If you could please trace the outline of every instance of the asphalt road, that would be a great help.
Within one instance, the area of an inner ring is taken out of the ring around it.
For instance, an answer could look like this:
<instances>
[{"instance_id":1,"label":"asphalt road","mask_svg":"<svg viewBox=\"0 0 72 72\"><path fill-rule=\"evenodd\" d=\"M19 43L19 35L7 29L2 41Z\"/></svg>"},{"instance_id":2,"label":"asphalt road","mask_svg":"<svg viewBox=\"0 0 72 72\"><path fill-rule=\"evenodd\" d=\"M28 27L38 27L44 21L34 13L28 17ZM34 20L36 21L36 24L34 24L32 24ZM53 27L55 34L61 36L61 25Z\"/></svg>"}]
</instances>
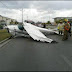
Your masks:
<instances>
[{"instance_id":1,"label":"asphalt road","mask_svg":"<svg viewBox=\"0 0 72 72\"><path fill-rule=\"evenodd\" d=\"M20 37L15 38L11 40L6 44L2 47L0 49L0 71L71 71L72 69L72 37L70 38L66 41L61 41L62 37L63 36L53 35L49 35L47 36L57 41L59 43L51 43L53 44L48 43L44 43L35 41L30 38Z\"/></svg>"}]
</instances>

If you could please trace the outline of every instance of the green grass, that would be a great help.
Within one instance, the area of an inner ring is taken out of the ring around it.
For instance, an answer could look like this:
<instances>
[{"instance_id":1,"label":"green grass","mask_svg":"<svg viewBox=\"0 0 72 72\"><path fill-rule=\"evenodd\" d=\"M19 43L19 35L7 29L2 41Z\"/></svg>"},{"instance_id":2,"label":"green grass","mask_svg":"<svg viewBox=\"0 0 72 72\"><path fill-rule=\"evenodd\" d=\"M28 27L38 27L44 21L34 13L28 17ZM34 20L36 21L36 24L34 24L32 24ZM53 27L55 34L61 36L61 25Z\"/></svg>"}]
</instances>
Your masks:
<instances>
[{"instance_id":1,"label":"green grass","mask_svg":"<svg viewBox=\"0 0 72 72\"><path fill-rule=\"evenodd\" d=\"M4 30L0 30L0 41L1 41L11 36L12 35L8 33L6 29L2 29Z\"/></svg>"}]
</instances>

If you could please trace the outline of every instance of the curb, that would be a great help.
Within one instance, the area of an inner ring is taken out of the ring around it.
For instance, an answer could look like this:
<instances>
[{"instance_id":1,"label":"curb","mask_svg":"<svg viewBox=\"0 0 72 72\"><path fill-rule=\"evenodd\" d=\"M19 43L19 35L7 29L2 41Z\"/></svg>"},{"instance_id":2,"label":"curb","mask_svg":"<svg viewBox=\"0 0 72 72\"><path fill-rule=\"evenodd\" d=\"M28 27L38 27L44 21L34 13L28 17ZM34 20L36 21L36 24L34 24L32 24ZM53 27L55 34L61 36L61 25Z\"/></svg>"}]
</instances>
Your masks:
<instances>
[{"instance_id":1,"label":"curb","mask_svg":"<svg viewBox=\"0 0 72 72\"><path fill-rule=\"evenodd\" d=\"M5 42L11 38L10 36L9 38L7 38L1 41L0 44L1 44Z\"/></svg>"}]
</instances>

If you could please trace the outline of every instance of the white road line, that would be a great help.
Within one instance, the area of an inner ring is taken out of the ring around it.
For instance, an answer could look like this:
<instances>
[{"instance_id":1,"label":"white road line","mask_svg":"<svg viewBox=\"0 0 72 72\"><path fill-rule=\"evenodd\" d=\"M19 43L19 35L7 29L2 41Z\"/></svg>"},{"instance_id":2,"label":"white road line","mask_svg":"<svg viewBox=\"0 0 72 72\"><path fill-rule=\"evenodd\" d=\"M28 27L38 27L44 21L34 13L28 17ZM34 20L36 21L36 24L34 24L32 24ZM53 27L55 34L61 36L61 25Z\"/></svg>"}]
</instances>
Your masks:
<instances>
[{"instance_id":1,"label":"white road line","mask_svg":"<svg viewBox=\"0 0 72 72\"><path fill-rule=\"evenodd\" d=\"M71 68L72 70L72 65L71 61L67 59L68 58L63 55L60 56L64 59L64 60Z\"/></svg>"}]
</instances>

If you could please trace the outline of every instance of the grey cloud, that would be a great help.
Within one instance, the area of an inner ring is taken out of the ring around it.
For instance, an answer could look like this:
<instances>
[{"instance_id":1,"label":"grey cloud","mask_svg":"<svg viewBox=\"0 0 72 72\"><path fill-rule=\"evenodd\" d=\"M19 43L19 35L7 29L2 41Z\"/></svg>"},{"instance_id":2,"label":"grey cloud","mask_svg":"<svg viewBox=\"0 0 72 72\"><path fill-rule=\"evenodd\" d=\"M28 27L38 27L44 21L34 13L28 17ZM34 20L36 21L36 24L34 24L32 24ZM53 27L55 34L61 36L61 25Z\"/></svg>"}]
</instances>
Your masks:
<instances>
[{"instance_id":1,"label":"grey cloud","mask_svg":"<svg viewBox=\"0 0 72 72\"><path fill-rule=\"evenodd\" d=\"M71 9L72 7L72 1L36 1L34 4L34 5L36 8L46 10L50 8L55 10L64 9Z\"/></svg>"},{"instance_id":2,"label":"grey cloud","mask_svg":"<svg viewBox=\"0 0 72 72\"><path fill-rule=\"evenodd\" d=\"M32 5L34 9L35 8L39 10L41 9L42 10L48 10L49 8L54 10L65 9L71 9L72 7L72 1L1 1L5 4L10 8L30 8ZM0 7L4 8L6 7L1 4L0 5L0 6Z\"/></svg>"},{"instance_id":3,"label":"grey cloud","mask_svg":"<svg viewBox=\"0 0 72 72\"><path fill-rule=\"evenodd\" d=\"M56 11L60 11L61 13L62 9L66 9L66 10L72 9L72 1L2 1L3 3L6 4L8 8L9 7L9 10L2 3L0 3L0 7L1 9L0 9L1 11L0 11L0 14L6 15L6 13L10 15L11 14L14 15L15 13L14 13L15 11L12 10L12 9L21 9L21 8L26 8L26 9L34 8L34 9L37 9L39 12L40 15L38 17L41 16L45 18L48 19L49 16L48 15L50 10L50 14L53 14L51 17L54 17L60 15L58 13L57 14L55 13L55 14L51 13ZM29 17L31 18L30 13L28 11ZM41 14L42 12L45 12L45 13ZM70 15L71 15L71 12ZM10 10L11 9L11 10ZM17 11L16 11L17 12ZM27 12L26 12L27 13ZM67 13L66 13L67 14ZM26 17L26 16L25 16Z\"/></svg>"},{"instance_id":4,"label":"grey cloud","mask_svg":"<svg viewBox=\"0 0 72 72\"><path fill-rule=\"evenodd\" d=\"M3 8L7 8L3 5L4 3L8 8L13 9L25 8L29 8L29 7L32 3L32 1L0 1L3 3L2 5L1 3L0 8L2 7Z\"/></svg>"}]
</instances>

